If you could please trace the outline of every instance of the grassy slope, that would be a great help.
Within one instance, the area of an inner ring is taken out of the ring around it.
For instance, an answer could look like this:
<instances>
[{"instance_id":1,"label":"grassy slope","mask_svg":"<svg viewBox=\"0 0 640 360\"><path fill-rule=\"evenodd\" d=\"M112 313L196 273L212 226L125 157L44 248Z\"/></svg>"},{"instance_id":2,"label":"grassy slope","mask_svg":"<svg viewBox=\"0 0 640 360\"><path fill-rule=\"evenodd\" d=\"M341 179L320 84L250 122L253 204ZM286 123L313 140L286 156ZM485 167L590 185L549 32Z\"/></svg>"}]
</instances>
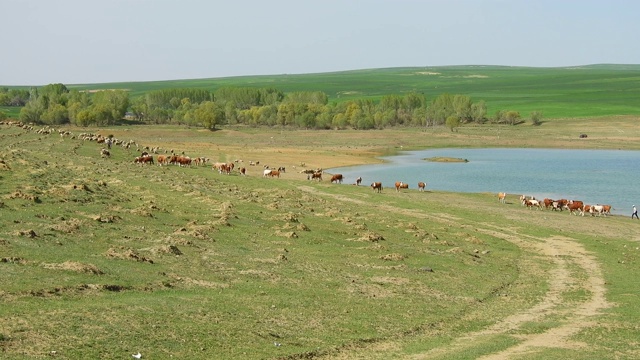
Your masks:
<instances>
[{"instance_id":1,"label":"grassy slope","mask_svg":"<svg viewBox=\"0 0 640 360\"><path fill-rule=\"evenodd\" d=\"M192 87L213 90L225 86L274 87L285 92L300 91L322 91L328 94L331 101L341 101L350 99L367 98L376 100L387 94L402 94L412 91L424 93L429 102L442 93L469 95L474 101L485 100L490 117L498 110L518 110L526 118L531 111L542 111L547 118L589 117L611 115L636 115L640 113L637 101L640 94L640 65L596 65L570 68L540 68L485 66L453 66L376 69L314 74L250 76L223 78L122 83L90 84L67 84L68 88L84 89L129 89L133 98L149 91L166 88Z\"/></svg>"},{"instance_id":2,"label":"grassy slope","mask_svg":"<svg viewBox=\"0 0 640 360\"><path fill-rule=\"evenodd\" d=\"M501 207L492 194L458 194L417 191L372 193L370 188L310 182L291 170L281 179L264 179L251 167L248 177L219 175L208 168L138 167L131 162L134 153L114 147L112 159L100 159L97 144L4 126L0 128L2 216L0 227L0 302L0 348L5 359L45 357L52 351L64 358L122 358L138 351L149 357L242 358L315 357L382 358L415 356L448 347L455 339L535 306L549 289L555 262L522 246L518 241L541 242L550 237L568 236L588 249L599 262L607 282L608 299L617 305L573 338L590 346L576 349L548 349L530 358L568 357L607 358L636 356L637 349L631 340L637 331L637 244L640 225L621 217L598 219L524 210L511 198ZM234 158L272 160L289 168L303 161L322 165L397 147L399 141L406 144L488 141L480 128L467 135L416 131L364 132L353 147L343 145L354 138L345 132L322 132L323 136L250 129L210 133L172 128L129 127L99 130L146 144L163 139L161 145L230 161ZM564 266L575 278L575 284L562 290L559 308L506 333L477 339L469 347L437 354L436 358L470 358L504 349L525 335L538 334L565 322L573 307L591 296L580 284L590 270L569 264ZM550 131L552 140L564 142L561 128L509 128L511 137L527 139L526 131ZM591 139L591 147L607 146L609 123L605 122ZM345 158L336 155L336 149L355 153Z\"/></svg>"}]
</instances>

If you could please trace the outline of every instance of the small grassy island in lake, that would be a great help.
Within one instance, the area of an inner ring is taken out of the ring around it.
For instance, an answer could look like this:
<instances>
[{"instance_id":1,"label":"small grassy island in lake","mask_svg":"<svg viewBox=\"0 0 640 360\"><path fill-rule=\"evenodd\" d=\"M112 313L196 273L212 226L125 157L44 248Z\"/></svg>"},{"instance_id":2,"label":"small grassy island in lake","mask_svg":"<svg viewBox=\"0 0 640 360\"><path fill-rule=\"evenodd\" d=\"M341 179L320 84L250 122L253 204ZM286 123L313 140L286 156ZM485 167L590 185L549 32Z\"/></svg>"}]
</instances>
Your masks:
<instances>
[{"instance_id":1,"label":"small grassy island in lake","mask_svg":"<svg viewBox=\"0 0 640 360\"><path fill-rule=\"evenodd\" d=\"M427 158L423 159L423 160L435 162L469 162L467 161L469 160L460 158L442 157L430 157L432 158Z\"/></svg>"}]
</instances>

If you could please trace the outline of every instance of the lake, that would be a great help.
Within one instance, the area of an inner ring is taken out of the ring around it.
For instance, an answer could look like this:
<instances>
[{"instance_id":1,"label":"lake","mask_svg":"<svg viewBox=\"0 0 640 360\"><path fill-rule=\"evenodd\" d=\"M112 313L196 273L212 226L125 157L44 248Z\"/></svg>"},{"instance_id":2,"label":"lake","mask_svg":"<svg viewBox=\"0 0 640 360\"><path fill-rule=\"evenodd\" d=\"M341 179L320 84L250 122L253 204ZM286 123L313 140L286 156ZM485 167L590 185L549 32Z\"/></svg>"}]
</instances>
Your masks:
<instances>
[{"instance_id":1,"label":"lake","mask_svg":"<svg viewBox=\"0 0 640 360\"><path fill-rule=\"evenodd\" d=\"M395 181L402 181L409 184L410 189L416 189L418 180L427 182L427 190L436 190L458 192L523 194L532 195L539 199L547 197L554 199L562 198L580 200L588 204L609 204L613 206L612 213L630 216L632 205L640 202L640 151L604 150L519 149L501 149L440 149L403 152L399 155L379 158L385 162L375 165L366 165L327 169L328 173L342 173L345 179L343 183L354 183L358 175L363 178L362 185L368 185L375 181L381 181L386 188L393 188ZM468 162L451 163L433 162L424 159L434 157L447 157L467 159Z\"/></svg>"}]
</instances>

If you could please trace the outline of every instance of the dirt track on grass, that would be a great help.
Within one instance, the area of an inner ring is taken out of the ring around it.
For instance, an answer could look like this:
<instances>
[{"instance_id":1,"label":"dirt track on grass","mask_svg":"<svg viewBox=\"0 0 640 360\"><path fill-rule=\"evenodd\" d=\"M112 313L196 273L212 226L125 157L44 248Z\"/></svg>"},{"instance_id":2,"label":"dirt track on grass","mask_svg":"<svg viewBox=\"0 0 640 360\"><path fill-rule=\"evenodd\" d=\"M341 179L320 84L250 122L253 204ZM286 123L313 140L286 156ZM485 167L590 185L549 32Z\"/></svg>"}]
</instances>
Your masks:
<instances>
[{"instance_id":1,"label":"dirt track on grass","mask_svg":"<svg viewBox=\"0 0 640 360\"><path fill-rule=\"evenodd\" d=\"M551 266L548 279L548 290L540 302L525 310L507 317L480 331L469 333L452 341L445 346L432 349L427 352L412 356L411 359L427 359L444 356L449 357L465 353L466 349L479 346L491 337L502 334L517 337L517 344L492 354L484 356L480 359L516 359L544 348L578 349L587 345L570 339L573 335L594 324L596 316L600 315L601 311L612 306L605 298L605 281L598 261L578 242L572 238L563 236L539 237L518 234L516 230L507 228L497 228L492 224L478 222L471 224L476 231L512 243L527 253L540 258ZM398 208L387 204L378 205L385 210L403 214L407 216L450 225L461 224L458 220L449 215L443 216L436 213ZM523 325L533 322L544 322L547 318L545 325L554 324L541 333L514 335ZM567 302L563 294L577 291L587 294L582 300ZM362 201L344 196L322 193L339 201L366 204ZM330 358L346 359L359 357L351 353L342 353ZM393 340L385 340L386 345L376 344L377 348L394 349ZM309 186L299 186L300 190L320 194L319 190ZM522 273L527 274L527 263L522 263Z\"/></svg>"}]
</instances>

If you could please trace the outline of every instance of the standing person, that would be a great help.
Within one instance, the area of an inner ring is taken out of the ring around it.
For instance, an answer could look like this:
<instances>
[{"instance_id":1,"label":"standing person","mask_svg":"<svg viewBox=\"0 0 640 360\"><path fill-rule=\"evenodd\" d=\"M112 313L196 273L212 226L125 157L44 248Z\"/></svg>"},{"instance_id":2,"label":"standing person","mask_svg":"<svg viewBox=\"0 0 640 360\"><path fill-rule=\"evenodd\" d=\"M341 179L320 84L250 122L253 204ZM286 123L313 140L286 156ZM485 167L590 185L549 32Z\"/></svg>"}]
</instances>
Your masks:
<instances>
[{"instance_id":1,"label":"standing person","mask_svg":"<svg viewBox=\"0 0 640 360\"><path fill-rule=\"evenodd\" d=\"M636 220L637 218L638 220L638 215L637 210L635 205L633 205L633 210L631 218L633 219L635 215Z\"/></svg>"}]
</instances>

